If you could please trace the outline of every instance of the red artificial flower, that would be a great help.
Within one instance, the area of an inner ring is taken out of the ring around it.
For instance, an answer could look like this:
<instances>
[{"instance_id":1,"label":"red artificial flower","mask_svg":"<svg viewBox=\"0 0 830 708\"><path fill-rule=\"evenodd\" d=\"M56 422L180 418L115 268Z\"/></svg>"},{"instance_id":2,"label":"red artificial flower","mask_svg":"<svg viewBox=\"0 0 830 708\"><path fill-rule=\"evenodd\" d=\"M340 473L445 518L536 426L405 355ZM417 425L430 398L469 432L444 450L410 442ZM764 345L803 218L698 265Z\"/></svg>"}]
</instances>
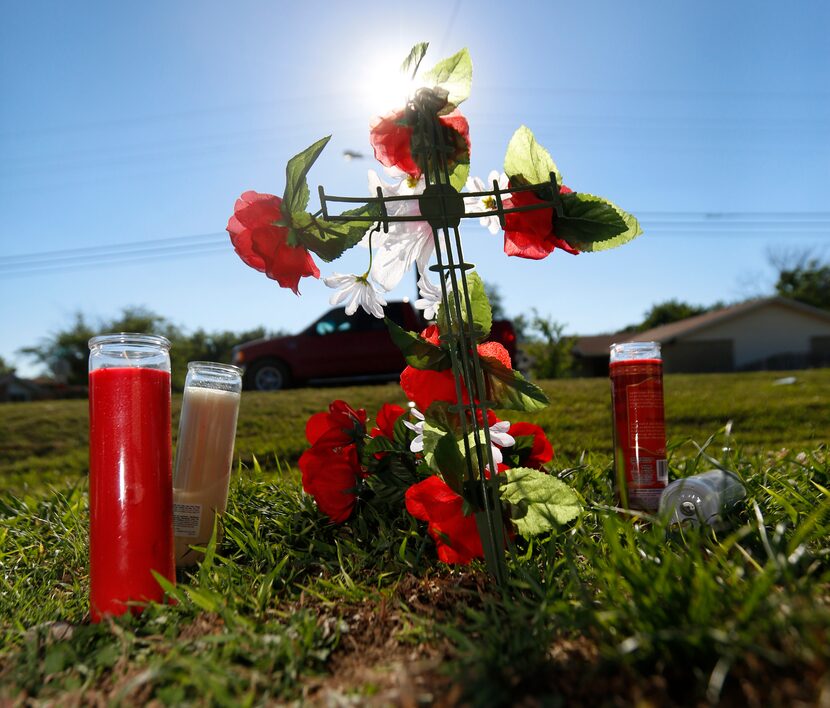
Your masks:
<instances>
[{"instance_id":1,"label":"red artificial flower","mask_svg":"<svg viewBox=\"0 0 830 708\"><path fill-rule=\"evenodd\" d=\"M438 371L417 369L411 366L407 366L402 373L400 379L400 385L409 400L413 400L419 410L426 411L434 401L440 401L457 402L457 394L454 377L451 370ZM466 388L462 386L462 397L464 403L469 403L469 398Z\"/></svg>"},{"instance_id":2,"label":"red artificial flower","mask_svg":"<svg viewBox=\"0 0 830 708\"><path fill-rule=\"evenodd\" d=\"M454 404L458 400L454 376L450 369L439 371L418 369L408 365L401 374L400 383L403 390L409 399L415 402L418 409L424 411L435 401L446 401ZM479 356L486 359L496 359L509 369L512 369L509 353L499 342L486 342L477 346ZM422 332L420 336L431 343L436 345L440 344L437 325L431 325ZM466 387L462 383L462 403L469 403L469 396Z\"/></svg>"},{"instance_id":3,"label":"red artificial flower","mask_svg":"<svg viewBox=\"0 0 830 708\"><path fill-rule=\"evenodd\" d=\"M362 473L354 444L335 449L318 446L314 446L304 452L298 462L302 475L303 490L312 496L321 512L327 516L333 523L343 523L348 519L354 508L357 498L357 489Z\"/></svg>"},{"instance_id":4,"label":"red artificial flower","mask_svg":"<svg viewBox=\"0 0 830 708\"><path fill-rule=\"evenodd\" d=\"M425 480L410 487L405 494L407 511L413 516L428 523L428 531L435 541L439 559L446 563L468 564L472 558L483 558L483 548L474 517L463 515L463 498L452 490L439 476L432 475Z\"/></svg>"},{"instance_id":5,"label":"red artificial flower","mask_svg":"<svg viewBox=\"0 0 830 708\"><path fill-rule=\"evenodd\" d=\"M391 440L394 439L394 428L397 421L406 411L401 406L385 403L378 412L376 419L377 426L371 430L370 435L372 438L382 436Z\"/></svg>"},{"instance_id":6,"label":"red artificial flower","mask_svg":"<svg viewBox=\"0 0 830 708\"><path fill-rule=\"evenodd\" d=\"M492 341L477 345L477 349L480 357L488 359L495 359L508 369L512 369L512 365L509 354L505 347L501 344L497 342Z\"/></svg>"},{"instance_id":7,"label":"red artificial flower","mask_svg":"<svg viewBox=\"0 0 830 708\"><path fill-rule=\"evenodd\" d=\"M507 255L531 259L543 259L552 253L555 248L559 248L569 253L576 255L580 252L565 241L555 235L553 221L553 207L522 212L516 212L505 214L504 250ZM542 201L531 191L514 192L510 198L504 200L505 209L536 204ZM566 194L573 191L563 185L560 189L560 194Z\"/></svg>"},{"instance_id":8,"label":"red artificial flower","mask_svg":"<svg viewBox=\"0 0 830 708\"><path fill-rule=\"evenodd\" d=\"M233 216L229 219L227 227L235 251L247 265L275 280L283 287L292 289L295 294L299 294L298 286L300 278L308 276L319 278L320 273L308 250L302 246L292 246L287 243L288 228L274 224L282 218L281 206L282 200L276 196L247 190L235 203Z\"/></svg>"},{"instance_id":9,"label":"red artificial flower","mask_svg":"<svg viewBox=\"0 0 830 708\"><path fill-rule=\"evenodd\" d=\"M334 400L329 407L329 412L322 412L311 415L306 424L306 436L309 443L313 446L335 448L350 444L363 437L366 427L367 415L364 409L355 410L342 400Z\"/></svg>"},{"instance_id":10,"label":"red artificial flower","mask_svg":"<svg viewBox=\"0 0 830 708\"><path fill-rule=\"evenodd\" d=\"M415 402L418 409L425 412L430 404L436 400L453 402L457 401L455 380L451 370L438 371L430 370L422 370L408 365L402 373L400 379L401 387L408 399ZM440 346L440 337L437 325L430 325L420 333L421 337L433 345ZM465 387L462 391L464 403L469 402Z\"/></svg>"},{"instance_id":11,"label":"red artificial flower","mask_svg":"<svg viewBox=\"0 0 830 708\"><path fill-rule=\"evenodd\" d=\"M515 438L533 436L532 448L526 458L521 460L522 466L530 467L540 469L545 463L550 462L553 457L554 452L552 446L541 427L532 423L524 422L518 422L512 424L507 433Z\"/></svg>"},{"instance_id":12,"label":"red artificial flower","mask_svg":"<svg viewBox=\"0 0 830 708\"><path fill-rule=\"evenodd\" d=\"M376 159L386 167L396 167L417 180L424 171L412 154L411 145L413 127L407 120L406 112L401 109L373 119L370 124L370 140ZM439 116L439 121L448 128L447 135L455 149L449 157L450 168L456 162L469 155L470 147L469 126L465 117L457 109L446 115Z\"/></svg>"}]
</instances>

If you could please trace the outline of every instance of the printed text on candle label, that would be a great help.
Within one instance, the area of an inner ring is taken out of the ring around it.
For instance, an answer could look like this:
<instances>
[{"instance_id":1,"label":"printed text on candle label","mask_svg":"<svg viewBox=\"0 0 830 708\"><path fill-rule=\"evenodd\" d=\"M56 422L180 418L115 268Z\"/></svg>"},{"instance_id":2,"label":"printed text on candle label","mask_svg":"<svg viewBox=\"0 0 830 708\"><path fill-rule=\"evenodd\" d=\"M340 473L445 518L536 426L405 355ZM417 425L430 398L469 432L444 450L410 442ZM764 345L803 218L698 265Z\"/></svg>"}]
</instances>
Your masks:
<instances>
[{"instance_id":1,"label":"printed text on candle label","mask_svg":"<svg viewBox=\"0 0 830 708\"><path fill-rule=\"evenodd\" d=\"M196 537L199 533L202 505L196 504L187 504L173 503L173 523L174 535L188 537Z\"/></svg>"}]
</instances>

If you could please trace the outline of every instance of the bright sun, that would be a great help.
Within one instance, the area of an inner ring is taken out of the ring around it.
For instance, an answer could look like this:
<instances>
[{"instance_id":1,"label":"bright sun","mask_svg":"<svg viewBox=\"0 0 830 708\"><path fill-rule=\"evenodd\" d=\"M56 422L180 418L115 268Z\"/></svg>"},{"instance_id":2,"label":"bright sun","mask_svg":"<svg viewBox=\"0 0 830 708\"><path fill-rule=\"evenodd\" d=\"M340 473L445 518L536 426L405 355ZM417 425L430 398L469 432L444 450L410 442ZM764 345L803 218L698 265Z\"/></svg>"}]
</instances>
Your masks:
<instances>
[{"instance_id":1,"label":"bright sun","mask_svg":"<svg viewBox=\"0 0 830 708\"><path fill-rule=\"evenodd\" d=\"M401 72L397 63L384 61L379 57L367 65L359 79L358 92L361 98L361 103L366 106L370 115L381 115L398 108L402 108L411 92L417 88L417 84Z\"/></svg>"}]
</instances>

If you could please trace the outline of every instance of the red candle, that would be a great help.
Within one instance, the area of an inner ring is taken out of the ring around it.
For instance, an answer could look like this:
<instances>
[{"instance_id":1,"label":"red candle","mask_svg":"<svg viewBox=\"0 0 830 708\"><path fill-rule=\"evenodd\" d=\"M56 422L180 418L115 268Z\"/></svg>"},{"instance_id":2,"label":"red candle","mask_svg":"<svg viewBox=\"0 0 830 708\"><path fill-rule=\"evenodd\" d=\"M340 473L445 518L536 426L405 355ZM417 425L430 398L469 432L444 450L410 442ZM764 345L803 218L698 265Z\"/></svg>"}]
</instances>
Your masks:
<instances>
[{"instance_id":1,"label":"red candle","mask_svg":"<svg viewBox=\"0 0 830 708\"><path fill-rule=\"evenodd\" d=\"M175 582L172 524L172 484L169 343L164 338L145 335L106 335L91 339L89 387L90 425L90 607L92 620L96 622L106 615L119 615L130 609L139 613L141 602L162 600L164 592L150 571L154 571Z\"/></svg>"},{"instance_id":2,"label":"red candle","mask_svg":"<svg viewBox=\"0 0 830 708\"><path fill-rule=\"evenodd\" d=\"M618 498L625 508L654 510L658 508L660 496L668 481L663 389L663 368L659 344L654 342L631 342L613 345L611 351L610 371L612 394L615 464Z\"/></svg>"}]
</instances>

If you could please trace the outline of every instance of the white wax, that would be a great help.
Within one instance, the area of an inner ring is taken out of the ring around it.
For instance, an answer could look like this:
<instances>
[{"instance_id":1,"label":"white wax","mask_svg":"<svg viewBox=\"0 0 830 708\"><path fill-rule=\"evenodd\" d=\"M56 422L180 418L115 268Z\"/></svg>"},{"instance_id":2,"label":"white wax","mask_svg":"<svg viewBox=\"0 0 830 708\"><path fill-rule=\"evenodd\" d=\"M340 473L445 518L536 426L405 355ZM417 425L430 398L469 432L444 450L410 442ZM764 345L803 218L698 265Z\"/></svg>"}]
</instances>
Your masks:
<instances>
[{"instance_id":1,"label":"white wax","mask_svg":"<svg viewBox=\"0 0 830 708\"><path fill-rule=\"evenodd\" d=\"M223 514L226 507L240 397L239 393L193 386L187 386L184 391L173 485L175 551L177 565L189 565L198 561L202 555L189 549L190 545L207 545L213 529L215 513Z\"/></svg>"}]
</instances>

